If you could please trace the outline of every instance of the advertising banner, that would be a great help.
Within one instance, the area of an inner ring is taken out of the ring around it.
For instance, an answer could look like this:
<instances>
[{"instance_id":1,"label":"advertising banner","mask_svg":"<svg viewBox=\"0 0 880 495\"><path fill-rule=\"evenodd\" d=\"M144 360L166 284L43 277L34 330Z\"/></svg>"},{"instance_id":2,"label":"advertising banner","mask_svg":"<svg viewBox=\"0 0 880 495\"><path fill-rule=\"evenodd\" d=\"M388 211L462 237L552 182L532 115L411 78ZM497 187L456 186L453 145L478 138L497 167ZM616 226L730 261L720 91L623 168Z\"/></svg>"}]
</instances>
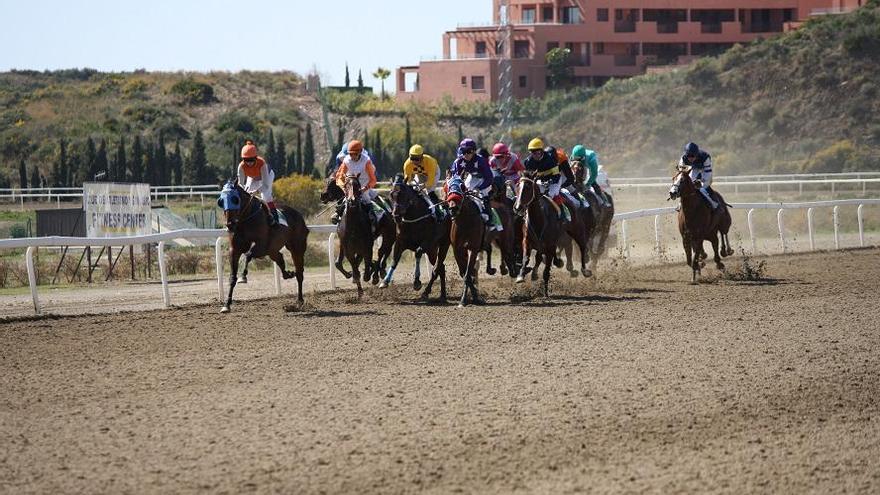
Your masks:
<instances>
[{"instance_id":1,"label":"advertising banner","mask_svg":"<svg viewBox=\"0 0 880 495\"><path fill-rule=\"evenodd\" d=\"M147 235L151 233L151 200L149 184L137 183L83 183L83 203L88 237L110 237Z\"/></svg>"}]
</instances>

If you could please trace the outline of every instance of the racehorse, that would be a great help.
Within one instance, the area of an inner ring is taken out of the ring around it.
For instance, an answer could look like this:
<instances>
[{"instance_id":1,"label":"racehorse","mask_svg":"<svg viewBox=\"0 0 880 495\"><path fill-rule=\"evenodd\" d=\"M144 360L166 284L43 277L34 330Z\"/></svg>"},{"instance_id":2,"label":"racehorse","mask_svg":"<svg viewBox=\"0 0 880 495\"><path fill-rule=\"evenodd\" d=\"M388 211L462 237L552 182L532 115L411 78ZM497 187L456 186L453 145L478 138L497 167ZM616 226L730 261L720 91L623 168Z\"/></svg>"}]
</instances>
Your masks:
<instances>
[{"instance_id":1,"label":"racehorse","mask_svg":"<svg viewBox=\"0 0 880 495\"><path fill-rule=\"evenodd\" d=\"M578 272L573 270L572 261L572 241L578 245L581 259L581 274L585 277L592 277L592 271L586 266L590 259L590 241L594 227L594 217L589 208L584 208L579 201L574 202L563 194L571 215L571 220L563 226L563 230L557 243L557 250L561 247L566 250L569 274L575 278ZM554 256L554 265L560 268L563 266L561 258ZM540 265L541 261L538 257L535 264L535 271ZM533 280L536 275L533 271Z\"/></svg>"},{"instance_id":2,"label":"racehorse","mask_svg":"<svg viewBox=\"0 0 880 495\"><path fill-rule=\"evenodd\" d=\"M607 240L609 236L614 214L613 197L607 195L610 206L602 205L596 195L585 186L586 170L579 162L575 161L571 166L575 179L575 184L571 187L586 199L590 207L589 209L593 215L593 229L590 238L591 270L595 271L600 256L605 253ZM570 239L567 243L561 240L560 245L566 253L567 261L567 267L570 273L574 273L572 267L571 244Z\"/></svg>"},{"instance_id":3,"label":"racehorse","mask_svg":"<svg viewBox=\"0 0 880 495\"><path fill-rule=\"evenodd\" d=\"M525 217L522 226L522 266L515 282L522 283L529 270L528 261L532 250L537 250L537 259L543 258L544 265L543 280L543 288L545 297L549 297L549 282L551 266L556 253L558 239L563 230L562 223L551 200L541 193L540 188L536 181L536 173L532 171L525 171L518 184L514 210L517 215Z\"/></svg>"},{"instance_id":4,"label":"racehorse","mask_svg":"<svg viewBox=\"0 0 880 495\"><path fill-rule=\"evenodd\" d=\"M712 244L716 268L720 270L725 269L719 254L719 232L721 236L721 255L728 256L734 253L729 244L728 234L732 221L728 208L721 206L714 211L705 201L696 184L689 178L690 167L680 166L677 173L673 177L673 184L669 192L669 199L681 198L681 207L678 213L678 223L686 256L687 264L692 267L692 283L696 283L697 276L700 274L706 254L703 248L703 243L706 239ZM726 205L721 195L716 192L717 199L721 205Z\"/></svg>"},{"instance_id":5,"label":"racehorse","mask_svg":"<svg viewBox=\"0 0 880 495\"><path fill-rule=\"evenodd\" d=\"M487 255L487 262L486 273L493 276L497 271L492 265L492 242L498 247L501 257L500 269L502 275L508 275L513 279L517 272L514 258L515 234L513 208L512 202L507 196L507 186L502 176L496 176L493 181L490 203L491 207L497 212L503 229L501 232L495 231L489 231L485 240L484 249Z\"/></svg>"},{"instance_id":6,"label":"racehorse","mask_svg":"<svg viewBox=\"0 0 880 495\"><path fill-rule=\"evenodd\" d=\"M264 203L247 192L240 185L237 179L230 180L225 184L217 204L224 209L224 216L229 237L231 270L228 297L220 312L226 313L230 311L234 289L238 280L238 271L239 261L242 254L246 255L245 272L251 259L269 256L281 269L284 279L296 277L298 288L297 299L299 303L303 303L302 288L304 272L304 259L309 231L301 214L292 208L280 205L278 209L286 222L270 228L268 222L268 211ZM292 257L295 271L287 271L281 248L286 247Z\"/></svg>"},{"instance_id":7,"label":"racehorse","mask_svg":"<svg viewBox=\"0 0 880 495\"><path fill-rule=\"evenodd\" d=\"M361 284L359 267L362 261L364 265L363 281L369 281L373 267L372 260L373 241L372 226L368 209L372 206L361 203L361 187L359 175L346 175L343 189L345 196L344 203L345 207L337 229L341 249L352 268L352 278L358 289L358 298L362 297L363 291Z\"/></svg>"},{"instance_id":8,"label":"racehorse","mask_svg":"<svg viewBox=\"0 0 880 495\"><path fill-rule=\"evenodd\" d=\"M380 276L384 277L386 273L386 265L395 241L395 223L388 215L384 215L379 219L377 229L377 236L382 236L382 242L378 249L377 256L373 269L373 273L372 284L378 284ZM344 198L345 194L341 188L336 183L335 178L332 177L326 180L325 189L320 196L320 201L325 204L338 201ZM344 255L344 251L340 242L340 247L335 264L335 267L347 278L351 278L351 272L345 270L343 263Z\"/></svg>"},{"instance_id":9,"label":"racehorse","mask_svg":"<svg viewBox=\"0 0 880 495\"><path fill-rule=\"evenodd\" d=\"M481 199L474 197L474 192L465 191L461 177L453 176L448 182L448 192L446 200L452 219L452 224L450 230L450 242L464 285L459 307L466 305L468 292L471 292L471 302L475 304L482 304L478 289L478 270L477 263L486 235L486 226L483 220L480 205Z\"/></svg>"},{"instance_id":10,"label":"racehorse","mask_svg":"<svg viewBox=\"0 0 880 495\"><path fill-rule=\"evenodd\" d=\"M441 222L436 221L435 213L430 209L418 190L418 185L412 186L405 183L403 175L399 174L394 178L391 194L392 216L396 225L396 235L391 265L379 288L385 288L391 283L402 254L407 249L415 252L416 261L413 282L413 290L419 290L422 286L420 279L420 262L423 254L427 254L429 262L433 268L430 280L421 295L423 301L429 298L433 284L438 277L440 281L440 301L445 302L447 298L445 268L444 263L450 244L451 217L445 216Z\"/></svg>"}]
</instances>

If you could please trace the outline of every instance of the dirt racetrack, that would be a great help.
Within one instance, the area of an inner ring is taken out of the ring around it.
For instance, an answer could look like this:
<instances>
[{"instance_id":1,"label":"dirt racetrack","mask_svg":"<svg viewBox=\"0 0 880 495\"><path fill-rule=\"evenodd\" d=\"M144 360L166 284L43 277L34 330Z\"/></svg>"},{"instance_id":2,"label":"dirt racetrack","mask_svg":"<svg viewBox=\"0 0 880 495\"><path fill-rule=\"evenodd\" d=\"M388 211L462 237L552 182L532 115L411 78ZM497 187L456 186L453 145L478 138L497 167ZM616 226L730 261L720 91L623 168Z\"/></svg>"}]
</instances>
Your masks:
<instances>
[{"instance_id":1,"label":"dirt racetrack","mask_svg":"<svg viewBox=\"0 0 880 495\"><path fill-rule=\"evenodd\" d=\"M334 493L395 492L557 493L586 492L879 493L880 482L880 249L766 257L770 280L755 282L720 279L707 267L705 283L692 287L684 264L614 271L593 282L570 282L554 271L556 297L549 302L505 281L484 282L490 305L463 309L416 304L407 289L371 290L359 304L350 291L313 296L302 311L291 307L289 298L240 302L229 316L220 316L215 305L136 313L10 321L0 325L2 393L0 403L0 491L8 493L238 492Z\"/></svg>"}]
</instances>

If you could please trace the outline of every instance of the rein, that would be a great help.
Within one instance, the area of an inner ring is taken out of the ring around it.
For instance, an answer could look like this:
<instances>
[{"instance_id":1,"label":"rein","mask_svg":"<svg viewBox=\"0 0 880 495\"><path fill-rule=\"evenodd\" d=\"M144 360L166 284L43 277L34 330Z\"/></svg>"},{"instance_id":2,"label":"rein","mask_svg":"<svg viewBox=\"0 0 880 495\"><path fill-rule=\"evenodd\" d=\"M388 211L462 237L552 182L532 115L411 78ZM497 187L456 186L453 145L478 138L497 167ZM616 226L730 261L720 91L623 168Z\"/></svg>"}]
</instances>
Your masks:
<instances>
[{"instance_id":1,"label":"rein","mask_svg":"<svg viewBox=\"0 0 880 495\"><path fill-rule=\"evenodd\" d=\"M540 233L536 232L532 227L532 222L526 220L526 225L529 231L539 240L541 239L543 235L546 230L548 222L545 217L545 221ZM528 213L528 210L531 205L540 194L535 194L534 190L532 196L527 204L526 202L526 213ZM537 185L534 179L532 179L525 177L521 177L519 182L526 181L531 183L537 189Z\"/></svg>"}]
</instances>

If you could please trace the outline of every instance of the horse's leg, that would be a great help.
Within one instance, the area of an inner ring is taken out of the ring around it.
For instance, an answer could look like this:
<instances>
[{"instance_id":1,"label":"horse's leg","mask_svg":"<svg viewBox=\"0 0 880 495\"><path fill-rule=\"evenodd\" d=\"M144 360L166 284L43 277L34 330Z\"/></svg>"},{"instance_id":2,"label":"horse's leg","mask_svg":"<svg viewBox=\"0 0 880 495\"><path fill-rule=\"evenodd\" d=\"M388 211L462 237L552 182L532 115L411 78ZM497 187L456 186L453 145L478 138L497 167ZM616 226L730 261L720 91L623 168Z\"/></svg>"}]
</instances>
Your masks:
<instances>
[{"instance_id":1,"label":"horse's leg","mask_svg":"<svg viewBox=\"0 0 880 495\"><path fill-rule=\"evenodd\" d=\"M427 258L429 262L435 268L431 270L431 274L423 292L421 293L420 298L423 300L428 300L433 285L438 276L437 263L437 255L436 251L427 251ZM417 268L418 266L418 260L421 255L421 250L417 250ZM414 282L414 289L415 287L415 280Z\"/></svg>"},{"instance_id":2,"label":"horse's leg","mask_svg":"<svg viewBox=\"0 0 880 495\"><path fill-rule=\"evenodd\" d=\"M234 247L230 247L230 258L231 272L229 280L230 285L228 293L228 297L225 305L221 309L221 313L227 313L230 311L230 307L232 303L232 297L235 286L238 280L238 271L239 259L241 255Z\"/></svg>"},{"instance_id":3,"label":"horse's leg","mask_svg":"<svg viewBox=\"0 0 880 495\"><path fill-rule=\"evenodd\" d=\"M306 244L303 240L299 249L294 245L288 244L287 248L292 257L298 286L297 299L301 305L304 301L302 294L302 287L304 276L304 256L306 248Z\"/></svg>"},{"instance_id":4,"label":"horse's leg","mask_svg":"<svg viewBox=\"0 0 880 495\"><path fill-rule=\"evenodd\" d=\"M346 271L344 267L343 262L345 255L344 246L340 241L339 246L339 250L336 261L334 266L340 271L345 278L351 278L352 275L351 272Z\"/></svg>"},{"instance_id":5,"label":"horse's leg","mask_svg":"<svg viewBox=\"0 0 880 495\"><path fill-rule=\"evenodd\" d=\"M248 283L248 268L250 261L254 258L249 250L245 255L245 261L242 274L238 281L239 283L246 284Z\"/></svg>"},{"instance_id":6,"label":"horse's leg","mask_svg":"<svg viewBox=\"0 0 880 495\"><path fill-rule=\"evenodd\" d=\"M543 275L543 282L544 296L549 298L549 282L552 262L554 255L555 249L550 249L545 252L543 259L545 264ZM537 263L536 265L536 271L537 269Z\"/></svg>"},{"instance_id":7,"label":"horse's leg","mask_svg":"<svg viewBox=\"0 0 880 495\"><path fill-rule=\"evenodd\" d=\"M393 254L391 268L387 272L383 280L379 286L381 288L387 288L391 284L393 277L402 255L403 249L399 243L395 243L393 250Z\"/></svg>"},{"instance_id":8,"label":"horse's leg","mask_svg":"<svg viewBox=\"0 0 880 495\"><path fill-rule=\"evenodd\" d=\"M415 264L413 278L412 286L413 290L417 291L421 289L422 285L420 278L421 274L421 262L424 252L419 247L415 253Z\"/></svg>"},{"instance_id":9,"label":"horse's leg","mask_svg":"<svg viewBox=\"0 0 880 495\"><path fill-rule=\"evenodd\" d=\"M459 263L459 268L463 281L463 288L459 306L460 308L465 306L468 292L472 287L472 276L473 264L472 259L475 255L475 251L467 250L467 257L463 266L460 260L460 256L456 254L456 258Z\"/></svg>"},{"instance_id":10,"label":"horse's leg","mask_svg":"<svg viewBox=\"0 0 880 495\"><path fill-rule=\"evenodd\" d=\"M694 253L692 267L693 272L692 277L692 283L695 284L697 283L697 278L701 273L701 268L703 265L702 261L700 258L699 254L702 249L703 240L699 241L693 240L693 234L692 234L691 248Z\"/></svg>"},{"instance_id":11,"label":"horse's leg","mask_svg":"<svg viewBox=\"0 0 880 495\"><path fill-rule=\"evenodd\" d=\"M712 245L716 267L719 270L724 270L724 265L721 260L721 257L719 253L719 241L717 233L712 235L709 239Z\"/></svg>"},{"instance_id":12,"label":"horse's leg","mask_svg":"<svg viewBox=\"0 0 880 495\"><path fill-rule=\"evenodd\" d=\"M689 236L685 234L682 234L682 241L684 250L686 257L686 262L687 266L692 266L692 247Z\"/></svg>"},{"instance_id":13,"label":"horse's leg","mask_svg":"<svg viewBox=\"0 0 880 495\"><path fill-rule=\"evenodd\" d=\"M358 299L362 298L363 290L361 284L359 268L361 261L361 256L356 254L353 258L347 258L352 267L352 278L357 287Z\"/></svg>"},{"instance_id":14,"label":"horse's leg","mask_svg":"<svg viewBox=\"0 0 880 495\"><path fill-rule=\"evenodd\" d=\"M487 262L486 273L489 275L494 275L497 273L497 269L492 266L491 258L492 254L492 241L487 241L485 245L484 250L487 256Z\"/></svg>"},{"instance_id":15,"label":"horse's leg","mask_svg":"<svg viewBox=\"0 0 880 495\"><path fill-rule=\"evenodd\" d=\"M472 266L468 269L472 275L471 278L471 289L472 303L476 305L484 304L480 296L479 291L479 251L474 251Z\"/></svg>"},{"instance_id":16,"label":"horse's leg","mask_svg":"<svg viewBox=\"0 0 880 495\"><path fill-rule=\"evenodd\" d=\"M535 282L538 278L538 270L541 265L543 259L542 255L539 251L535 251L535 262L531 272L531 280ZM551 256L550 261L551 267L554 260L556 259L555 254L555 249Z\"/></svg>"},{"instance_id":17,"label":"horse's leg","mask_svg":"<svg viewBox=\"0 0 880 495\"><path fill-rule=\"evenodd\" d=\"M285 280L295 277L295 272L287 272L285 262L283 254L280 250L276 252L269 253L268 256L281 270L282 276Z\"/></svg>"},{"instance_id":18,"label":"horse's leg","mask_svg":"<svg viewBox=\"0 0 880 495\"><path fill-rule=\"evenodd\" d=\"M587 264L589 261L589 242L585 231L581 231L577 237L573 237L574 241L578 244L581 258L581 274L586 278L592 277L592 272L587 268Z\"/></svg>"}]
</instances>

